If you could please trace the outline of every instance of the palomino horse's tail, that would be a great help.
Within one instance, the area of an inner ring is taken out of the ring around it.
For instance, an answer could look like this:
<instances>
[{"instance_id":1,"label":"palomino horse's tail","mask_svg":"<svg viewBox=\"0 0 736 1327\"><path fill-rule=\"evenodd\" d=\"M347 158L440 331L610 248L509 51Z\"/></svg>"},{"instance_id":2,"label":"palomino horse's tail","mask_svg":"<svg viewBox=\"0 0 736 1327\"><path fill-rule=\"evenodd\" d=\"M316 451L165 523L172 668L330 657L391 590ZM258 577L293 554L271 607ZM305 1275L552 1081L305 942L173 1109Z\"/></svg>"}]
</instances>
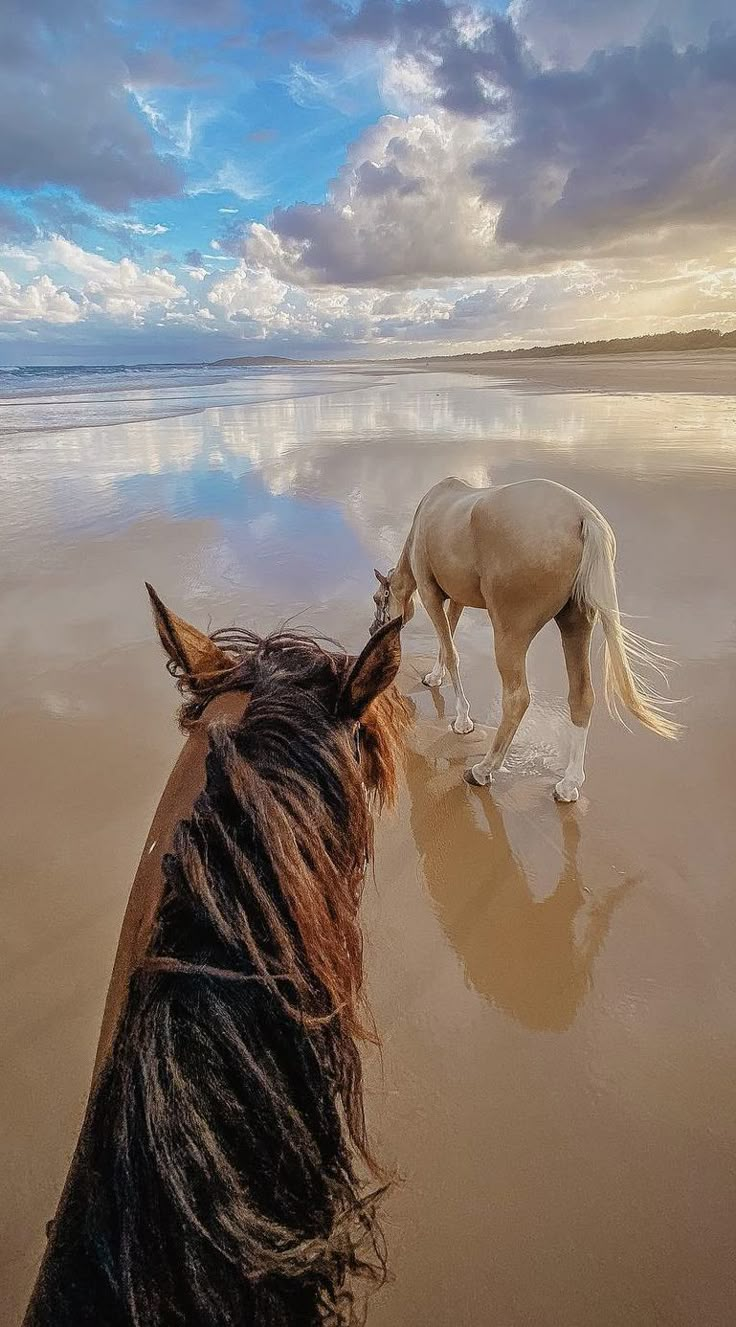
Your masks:
<instances>
[{"instance_id":1,"label":"palomino horse's tail","mask_svg":"<svg viewBox=\"0 0 736 1327\"><path fill-rule=\"evenodd\" d=\"M619 610L614 567L616 547L613 531L601 514L592 508L582 518L583 553L573 585L572 598L588 615L599 614L605 637L605 698L610 713L623 722L619 702L646 727L665 737L676 738L681 730L681 726L662 713L661 707L667 703L634 671L637 665L649 666L664 677L663 667L668 661L654 651L650 643L622 625Z\"/></svg>"}]
</instances>

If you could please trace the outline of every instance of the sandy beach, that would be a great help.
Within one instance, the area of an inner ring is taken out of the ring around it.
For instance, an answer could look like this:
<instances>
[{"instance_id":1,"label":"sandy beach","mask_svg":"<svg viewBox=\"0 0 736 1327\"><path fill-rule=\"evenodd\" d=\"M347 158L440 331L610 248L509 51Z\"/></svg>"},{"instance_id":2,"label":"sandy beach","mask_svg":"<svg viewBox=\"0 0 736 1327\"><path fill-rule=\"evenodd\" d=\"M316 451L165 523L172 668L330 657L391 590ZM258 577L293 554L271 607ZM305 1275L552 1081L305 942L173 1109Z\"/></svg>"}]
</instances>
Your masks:
<instances>
[{"instance_id":1,"label":"sandy beach","mask_svg":"<svg viewBox=\"0 0 736 1327\"><path fill-rule=\"evenodd\" d=\"M0 1050L2 1327L19 1322L81 1121L110 970L127 894L155 806L181 742L174 721L176 694L153 633L143 582L149 579L174 610L203 627L239 623L267 632L291 615L356 649L367 639L375 567L393 566L418 500L434 481L453 473L477 485L544 476L576 489L601 508L617 532L620 603L636 629L666 645L686 733L677 745L613 724L600 701L594 713L585 790L576 806L557 807L551 793L562 760L566 683L556 627L546 627L530 651L533 704L493 790L470 789L460 776L499 718L499 691L486 619L468 610L457 635L476 732L465 739L448 732L451 692L429 693L418 680L434 649L432 629L421 609L405 632L402 685L418 711L398 809L382 821L364 903L367 985L383 1045L382 1061L369 1054L367 1110L380 1155L404 1176L385 1207L391 1281L371 1302L370 1327L730 1327L736 1319L736 1027L735 755L736 741L736 355L724 353L622 363L551 361L504 363L491 372L307 369L270 375L268 393L221 407L215 386L187 412L151 419L73 427L51 412L41 433L22 427L1 437L0 682L3 746Z\"/></svg>"},{"instance_id":2,"label":"sandy beach","mask_svg":"<svg viewBox=\"0 0 736 1327\"><path fill-rule=\"evenodd\" d=\"M534 386L538 390L608 393L679 393L733 396L736 386L736 352L729 350L636 354L535 357L484 361L460 356L430 364L431 371L454 371Z\"/></svg>"}]
</instances>

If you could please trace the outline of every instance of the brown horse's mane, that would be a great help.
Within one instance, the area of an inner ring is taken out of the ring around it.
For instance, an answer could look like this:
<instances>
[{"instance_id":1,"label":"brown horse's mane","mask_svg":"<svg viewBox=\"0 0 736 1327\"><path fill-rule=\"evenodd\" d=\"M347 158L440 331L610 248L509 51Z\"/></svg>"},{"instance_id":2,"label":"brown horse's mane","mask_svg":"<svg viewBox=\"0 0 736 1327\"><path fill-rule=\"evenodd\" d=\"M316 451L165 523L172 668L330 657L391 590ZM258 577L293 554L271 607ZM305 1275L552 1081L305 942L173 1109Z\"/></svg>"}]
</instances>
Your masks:
<instances>
[{"instance_id":1,"label":"brown horse's mane","mask_svg":"<svg viewBox=\"0 0 736 1327\"><path fill-rule=\"evenodd\" d=\"M191 729L217 695L234 690L248 695L242 720L210 723L205 786L163 862L164 894L146 956L131 978L127 1004L92 1099L26 1323L28 1327L161 1327L227 1327L354 1322L359 1311L354 1278L383 1279L385 1260L376 1207L386 1181L365 1137L359 1041L374 1036L362 997L362 941L357 915L366 863L372 852L371 802L392 801L397 757L410 709L392 685L360 716L360 761L356 760L353 725L335 720L354 659L298 632L284 631L266 639L231 629L209 638L232 658L232 668L202 677L172 666L184 696L179 722Z\"/></svg>"},{"instance_id":2,"label":"brown horse's mane","mask_svg":"<svg viewBox=\"0 0 736 1327\"><path fill-rule=\"evenodd\" d=\"M225 692L243 691L248 699L240 729L242 740L236 745L232 726L222 722L210 728L210 743L241 813L254 817L261 848L279 879L297 928L300 953L289 933L271 912L276 957L273 973L264 967L259 978L270 983L283 1001L285 975L302 1002L297 1015L308 1022L337 1016L354 1037L377 1040L361 1018L362 946L357 914L365 867L373 852L372 803L390 804L395 796L397 755L412 710L393 685L373 702L361 720L357 764L343 739L319 751L323 766L341 786L345 807L338 824L320 787L301 770L310 745L302 740L330 693L338 700L355 659L332 640L286 629L264 639L243 628L225 628L212 633L209 639L233 656L233 669L206 677L189 675L172 661L167 665L185 698L178 714L183 732L198 724L211 701ZM217 822L217 811L211 798L177 829L173 848L190 880L205 870L191 828L204 813ZM311 996L305 972L317 973L328 997L328 1009L309 1012ZM231 841L229 846L245 887L259 890L253 866ZM263 962L252 935L238 936L255 963ZM343 946L324 947L331 928L343 937ZM259 739L278 730L278 740L270 750ZM161 961L152 955L148 964Z\"/></svg>"}]
</instances>

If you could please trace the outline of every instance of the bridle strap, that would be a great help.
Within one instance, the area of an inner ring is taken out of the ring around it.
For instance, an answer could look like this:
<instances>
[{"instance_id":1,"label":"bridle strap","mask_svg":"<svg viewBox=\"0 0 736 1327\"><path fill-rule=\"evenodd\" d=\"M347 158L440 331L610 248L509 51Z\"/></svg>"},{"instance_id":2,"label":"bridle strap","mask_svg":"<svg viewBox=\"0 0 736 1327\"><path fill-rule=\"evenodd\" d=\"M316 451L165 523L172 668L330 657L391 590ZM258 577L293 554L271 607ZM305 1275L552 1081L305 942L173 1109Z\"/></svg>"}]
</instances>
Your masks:
<instances>
[{"instance_id":1,"label":"bridle strap","mask_svg":"<svg viewBox=\"0 0 736 1327\"><path fill-rule=\"evenodd\" d=\"M379 629L387 624L389 620L389 612L390 590L388 586L385 590L382 604L378 612L379 620L378 625Z\"/></svg>"}]
</instances>

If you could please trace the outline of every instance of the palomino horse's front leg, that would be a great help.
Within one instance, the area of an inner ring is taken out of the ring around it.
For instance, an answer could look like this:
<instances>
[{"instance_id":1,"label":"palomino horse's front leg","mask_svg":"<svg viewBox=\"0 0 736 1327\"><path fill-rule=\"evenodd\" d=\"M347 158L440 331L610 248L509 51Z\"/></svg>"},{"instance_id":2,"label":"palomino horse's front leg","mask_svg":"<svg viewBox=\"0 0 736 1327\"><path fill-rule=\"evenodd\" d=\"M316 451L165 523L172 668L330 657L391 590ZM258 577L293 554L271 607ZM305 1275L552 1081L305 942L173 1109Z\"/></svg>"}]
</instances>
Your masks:
<instances>
[{"instance_id":1,"label":"palomino horse's front leg","mask_svg":"<svg viewBox=\"0 0 736 1327\"><path fill-rule=\"evenodd\" d=\"M459 658L453 639L453 635L445 608L444 597L437 586L424 584L418 587L421 600L436 630L439 643L438 663L444 660L453 685L456 701L456 716L451 728L457 733L464 734L472 732L474 725L469 713L469 705L463 689L459 669ZM457 614L458 619L462 609Z\"/></svg>"},{"instance_id":2,"label":"palomino horse's front leg","mask_svg":"<svg viewBox=\"0 0 736 1327\"><path fill-rule=\"evenodd\" d=\"M493 774L501 765L530 702L530 696L526 674L526 655L531 638L527 635L521 636L508 632L503 634L496 627L495 636L495 656L502 683L502 717L491 747L482 761L465 771L464 777L467 782L481 786L491 783Z\"/></svg>"},{"instance_id":3,"label":"palomino horse's front leg","mask_svg":"<svg viewBox=\"0 0 736 1327\"><path fill-rule=\"evenodd\" d=\"M444 682L447 666L444 648L440 642L438 649L437 659L431 671L422 679L424 684L431 688L440 687ZM457 625L464 606L451 599L446 607L446 612L450 634L454 638Z\"/></svg>"}]
</instances>

